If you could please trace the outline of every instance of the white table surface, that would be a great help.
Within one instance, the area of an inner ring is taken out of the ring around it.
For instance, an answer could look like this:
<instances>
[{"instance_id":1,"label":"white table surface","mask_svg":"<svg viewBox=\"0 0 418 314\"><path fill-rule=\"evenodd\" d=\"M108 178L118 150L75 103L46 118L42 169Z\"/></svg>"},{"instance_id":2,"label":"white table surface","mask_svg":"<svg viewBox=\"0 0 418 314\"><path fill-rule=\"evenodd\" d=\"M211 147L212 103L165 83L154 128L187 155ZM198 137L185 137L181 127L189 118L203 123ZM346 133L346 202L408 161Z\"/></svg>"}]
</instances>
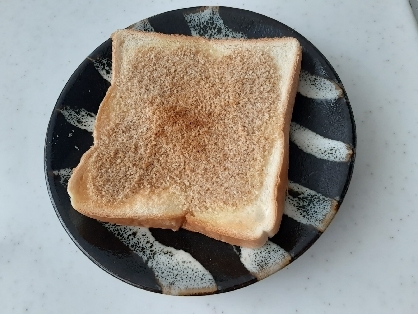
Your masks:
<instances>
[{"instance_id":1,"label":"white table surface","mask_svg":"<svg viewBox=\"0 0 418 314\"><path fill-rule=\"evenodd\" d=\"M110 1L29 1L5 0L0 2L0 200L1 208L0 231L0 313L296 313L418 313L418 165L417 161L418 111L418 29L407 0L378 0L256 1L246 0L222 2L212 1ZM356 119L358 141L357 158L353 178L346 198L336 217L324 234L307 253L286 268L258 283L233 292L203 297L173 297L147 292L133 287L109 275L91 262L72 242L57 219L46 189L43 166L44 137L52 109L65 83L84 58L109 36L111 32L147 17L169 10L200 5L223 5L247 9L272 17L295 29L314 43L335 67L347 90Z\"/></svg>"}]
</instances>

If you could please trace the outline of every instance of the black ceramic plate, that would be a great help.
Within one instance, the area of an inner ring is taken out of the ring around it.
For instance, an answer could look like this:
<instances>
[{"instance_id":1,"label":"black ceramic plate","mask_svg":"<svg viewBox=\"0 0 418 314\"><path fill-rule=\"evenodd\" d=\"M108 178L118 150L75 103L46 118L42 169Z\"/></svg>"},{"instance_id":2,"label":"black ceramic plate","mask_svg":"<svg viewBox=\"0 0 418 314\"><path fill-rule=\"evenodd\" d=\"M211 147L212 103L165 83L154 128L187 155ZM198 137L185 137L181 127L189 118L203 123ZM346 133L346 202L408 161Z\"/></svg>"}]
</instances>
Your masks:
<instances>
[{"instance_id":1,"label":"black ceramic plate","mask_svg":"<svg viewBox=\"0 0 418 314\"><path fill-rule=\"evenodd\" d=\"M184 9L163 13L131 25L132 28L171 34L180 34L213 38L226 38L297 37L303 48L302 71L292 119L290 150L289 189L285 211L280 230L264 247L254 250L230 245L184 230L173 232L169 230L123 227L99 222L81 215L72 208L66 189L66 184L72 169L78 164L82 155L93 143L92 128L98 108L110 84L111 64L111 39L106 41L84 60L71 77L62 92L56 104L49 123L45 147L45 169L47 185L53 205L62 224L77 246L97 265L116 277L135 286L154 292L172 294L206 294L224 292L249 285L268 276L300 257L320 236L330 222L340 206L348 187L353 168L356 143L354 119L348 99L341 82L333 68L321 53L305 38L287 26L267 17L248 11L224 7L202 7Z\"/></svg>"}]
</instances>

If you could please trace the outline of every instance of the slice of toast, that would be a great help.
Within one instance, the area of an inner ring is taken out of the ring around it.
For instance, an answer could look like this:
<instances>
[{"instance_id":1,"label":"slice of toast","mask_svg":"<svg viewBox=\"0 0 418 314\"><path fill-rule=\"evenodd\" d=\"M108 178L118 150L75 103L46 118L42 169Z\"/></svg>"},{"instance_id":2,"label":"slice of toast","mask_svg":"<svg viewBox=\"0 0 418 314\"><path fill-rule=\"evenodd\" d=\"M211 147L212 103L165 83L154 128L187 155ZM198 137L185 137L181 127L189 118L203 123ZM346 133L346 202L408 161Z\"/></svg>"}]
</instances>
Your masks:
<instances>
[{"instance_id":1,"label":"slice of toast","mask_svg":"<svg viewBox=\"0 0 418 314\"><path fill-rule=\"evenodd\" d=\"M287 186L289 128L300 68L301 46L295 38L235 40L209 40L197 37L151 33L129 30L120 30L112 34L112 83L99 109L93 135L95 144L84 154L69 180L68 189L72 205L80 213L98 220L126 225L166 228L176 230L181 227L236 245L251 247L261 246L279 230Z\"/></svg>"}]
</instances>

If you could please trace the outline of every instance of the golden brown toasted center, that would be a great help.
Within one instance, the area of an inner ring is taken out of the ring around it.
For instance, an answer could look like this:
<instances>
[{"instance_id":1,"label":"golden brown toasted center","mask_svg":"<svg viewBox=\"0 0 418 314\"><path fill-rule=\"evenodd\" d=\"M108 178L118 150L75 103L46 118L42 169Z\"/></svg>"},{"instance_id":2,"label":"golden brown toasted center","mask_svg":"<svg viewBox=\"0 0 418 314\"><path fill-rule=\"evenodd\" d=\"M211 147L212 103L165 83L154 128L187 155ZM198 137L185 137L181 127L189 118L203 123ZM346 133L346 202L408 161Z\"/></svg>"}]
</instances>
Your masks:
<instances>
[{"instance_id":1,"label":"golden brown toasted center","mask_svg":"<svg viewBox=\"0 0 418 314\"><path fill-rule=\"evenodd\" d=\"M93 168L89 188L97 201L107 203L122 202L139 191L145 192L155 189L166 189L186 196L191 206L204 210L207 204L235 205L250 202L256 197L255 191L260 189L263 179L263 170L279 132L277 128L279 116L278 105L280 97L278 72L269 53L242 49L223 56L216 56L208 51L192 47L170 48L149 47L137 51L134 56L134 67L122 70L113 86L116 100L112 103L117 114L113 115L103 131L100 142L90 162Z\"/></svg>"}]
</instances>

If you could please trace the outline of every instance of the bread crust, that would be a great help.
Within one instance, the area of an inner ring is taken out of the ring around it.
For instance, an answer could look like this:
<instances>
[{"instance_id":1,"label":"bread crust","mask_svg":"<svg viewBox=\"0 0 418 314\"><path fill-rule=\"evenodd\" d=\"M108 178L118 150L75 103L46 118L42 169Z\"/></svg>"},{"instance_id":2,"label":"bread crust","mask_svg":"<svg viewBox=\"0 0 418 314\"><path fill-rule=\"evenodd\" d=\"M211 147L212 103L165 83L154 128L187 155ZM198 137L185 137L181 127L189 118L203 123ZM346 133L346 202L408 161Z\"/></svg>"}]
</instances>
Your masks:
<instances>
[{"instance_id":1,"label":"bread crust","mask_svg":"<svg viewBox=\"0 0 418 314\"><path fill-rule=\"evenodd\" d=\"M229 228L214 226L198 217L184 204L179 201L183 209L175 213L167 214L163 212L142 214L138 212L133 213L131 208L135 206L136 200L131 198L117 204L108 205L95 203L89 196L88 188L89 170L89 162L91 157L95 152L102 139L102 129L96 126L105 125L110 118L111 112L105 108L113 101L116 78L120 75L120 56L117 47L121 45L121 38L114 33L112 37L114 41L112 48L113 67L112 78L112 84L109 88L99 110L93 134L94 138L94 146L83 155L79 164L74 170L68 185L68 191L71 197L72 206L81 213L87 216L101 221L127 225L172 229L177 230L181 227L192 231L199 232L208 236L231 244L254 248L263 245L267 239L277 233L281 221L287 189L289 134L290 123L293 107L298 85L298 79L301 63L301 46L299 49L291 67L292 71L291 84L287 86L287 90L281 92L288 98L284 101L286 105L283 120L283 129L280 135L283 144L280 165L276 168L277 172L275 176L274 191L271 201L271 206L275 208L270 226L264 226L263 232L256 234L249 234ZM150 36L162 41L175 39L181 41L185 40L186 36L178 35L168 35L156 33L144 33L140 36ZM265 38L261 39L247 39L246 42L276 43L296 39L282 38ZM244 39L217 39L216 42L220 44L225 43L239 46L243 43ZM205 43L209 40L199 37L187 37L187 43ZM134 34L143 33L134 30L123 30L127 33Z\"/></svg>"},{"instance_id":2,"label":"bread crust","mask_svg":"<svg viewBox=\"0 0 418 314\"><path fill-rule=\"evenodd\" d=\"M278 208L277 213L277 217L273 226L270 232L268 232L267 236L272 237L278 232L280 225L284 208L285 200L287 193L288 176L289 160L289 140L290 126L296 94L297 93L299 80L298 80L301 67L302 50L300 49L293 66L294 70L292 80L293 83L288 94L288 102L289 104L286 111L284 119L285 123L284 124L283 137L284 135L284 148L285 152L283 161L276 185L276 194L275 201L273 198L273 202L276 201Z\"/></svg>"}]
</instances>

